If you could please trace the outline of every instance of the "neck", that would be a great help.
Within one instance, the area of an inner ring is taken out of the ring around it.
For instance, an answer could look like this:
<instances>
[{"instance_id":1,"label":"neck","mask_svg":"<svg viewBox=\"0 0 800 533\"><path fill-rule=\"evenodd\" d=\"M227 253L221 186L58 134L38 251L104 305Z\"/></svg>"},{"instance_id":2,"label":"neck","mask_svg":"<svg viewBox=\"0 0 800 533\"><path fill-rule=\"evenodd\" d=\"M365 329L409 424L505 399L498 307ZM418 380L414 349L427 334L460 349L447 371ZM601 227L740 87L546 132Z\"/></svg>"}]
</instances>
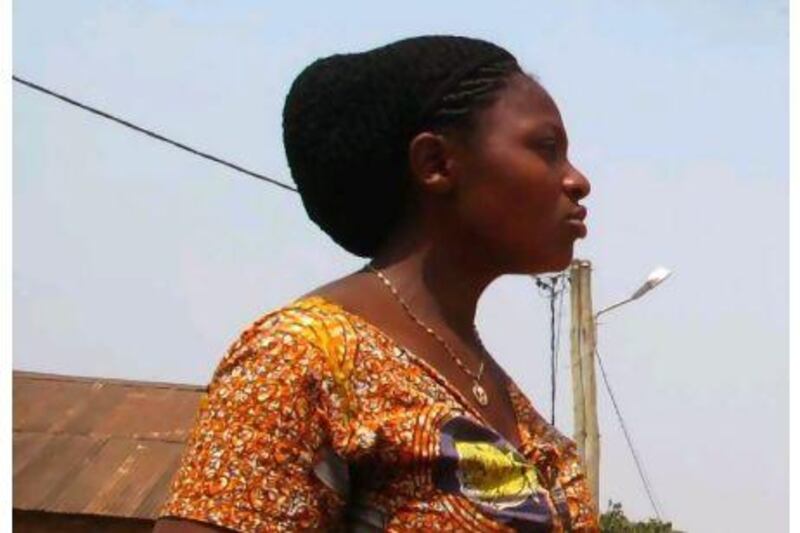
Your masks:
<instances>
[{"instance_id":1,"label":"neck","mask_svg":"<svg viewBox=\"0 0 800 533\"><path fill-rule=\"evenodd\" d=\"M464 340L473 341L477 304L484 290L497 276L477 262L468 249L449 246L441 246L430 240L409 237L389 243L376 255L371 264L386 275L403 299L419 319L437 329L444 325Z\"/></svg>"}]
</instances>

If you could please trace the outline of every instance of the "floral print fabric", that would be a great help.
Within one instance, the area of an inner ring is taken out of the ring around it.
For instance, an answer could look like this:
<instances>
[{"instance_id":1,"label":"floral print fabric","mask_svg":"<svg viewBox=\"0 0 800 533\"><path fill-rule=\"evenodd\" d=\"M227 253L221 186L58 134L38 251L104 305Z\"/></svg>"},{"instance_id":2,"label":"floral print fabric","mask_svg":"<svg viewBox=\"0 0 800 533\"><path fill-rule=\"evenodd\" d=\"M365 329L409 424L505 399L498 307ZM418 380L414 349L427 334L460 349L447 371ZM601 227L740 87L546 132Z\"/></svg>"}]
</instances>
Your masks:
<instances>
[{"instance_id":1,"label":"floral print fabric","mask_svg":"<svg viewBox=\"0 0 800 533\"><path fill-rule=\"evenodd\" d=\"M328 530L381 531L598 531L597 517L573 443L544 421L510 379L507 386L517 417L522 446L518 449L497 433L433 367L395 343L377 327L319 296L302 298L261 318L243 332L217 367L160 516L183 517L246 532Z\"/></svg>"}]
</instances>

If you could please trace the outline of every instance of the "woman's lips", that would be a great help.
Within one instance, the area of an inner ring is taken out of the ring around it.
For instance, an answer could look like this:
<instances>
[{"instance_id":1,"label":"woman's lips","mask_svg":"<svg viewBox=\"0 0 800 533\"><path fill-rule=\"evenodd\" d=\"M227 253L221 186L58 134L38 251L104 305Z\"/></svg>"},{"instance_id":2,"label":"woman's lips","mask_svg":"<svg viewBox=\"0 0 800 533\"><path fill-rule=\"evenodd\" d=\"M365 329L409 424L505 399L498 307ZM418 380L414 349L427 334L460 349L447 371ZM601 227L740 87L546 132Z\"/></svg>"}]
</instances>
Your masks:
<instances>
[{"instance_id":1,"label":"woman's lips","mask_svg":"<svg viewBox=\"0 0 800 533\"><path fill-rule=\"evenodd\" d=\"M588 232L588 229L584 221L587 215L587 209L582 206L578 206L567 218L566 222L575 230L579 238L585 238Z\"/></svg>"},{"instance_id":2,"label":"woman's lips","mask_svg":"<svg viewBox=\"0 0 800 533\"><path fill-rule=\"evenodd\" d=\"M584 206L578 206L566 217L569 219L574 219L582 221L586 218L588 211Z\"/></svg>"},{"instance_id":3,"label":"woman's lips","mask_svg":"<svg viewBox=\"0 0 800 533\"><path fill-rule=\"evenodd\" d=\"M583 221L576 218L570 218L565 221L570 227L574 229L577 234L578 238L585 238L588 232L588 229L586 225Z\"/></svg>"}]
</instances>

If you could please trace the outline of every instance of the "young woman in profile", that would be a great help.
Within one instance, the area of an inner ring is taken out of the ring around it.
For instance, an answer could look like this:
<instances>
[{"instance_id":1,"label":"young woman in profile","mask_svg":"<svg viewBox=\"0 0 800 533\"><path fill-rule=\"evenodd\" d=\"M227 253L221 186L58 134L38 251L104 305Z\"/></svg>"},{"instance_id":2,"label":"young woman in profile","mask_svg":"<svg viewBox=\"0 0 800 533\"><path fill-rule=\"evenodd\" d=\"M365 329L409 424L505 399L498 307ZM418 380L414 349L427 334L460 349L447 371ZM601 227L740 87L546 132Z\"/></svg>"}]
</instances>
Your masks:
<instances>
[{"instance_id":1,"label":"young woman in profile","mask_svg":"<svg viewBox=\"0 0 800 533\"><path fill-rule=\"evenodd\" d=\"M586 236L585 209L578 202L589 193L589 183L567 158L567 138L557 106L545 90L522 70L511 53L489 42L464 37L424 36L404 40L365 52L332 56L312 62L295 80L284 107L284 142L292 174L310 218L345 249L369 260L363 269L327 284L256 320L233 344L215 372L156 528L157 532L346 530L351 531L598 531L598 520L574 445L547 423L484 347L474 324L477 303L484 289L499 276L559 271L570 265L575 240Z\"/></svg>"}]
</instances>

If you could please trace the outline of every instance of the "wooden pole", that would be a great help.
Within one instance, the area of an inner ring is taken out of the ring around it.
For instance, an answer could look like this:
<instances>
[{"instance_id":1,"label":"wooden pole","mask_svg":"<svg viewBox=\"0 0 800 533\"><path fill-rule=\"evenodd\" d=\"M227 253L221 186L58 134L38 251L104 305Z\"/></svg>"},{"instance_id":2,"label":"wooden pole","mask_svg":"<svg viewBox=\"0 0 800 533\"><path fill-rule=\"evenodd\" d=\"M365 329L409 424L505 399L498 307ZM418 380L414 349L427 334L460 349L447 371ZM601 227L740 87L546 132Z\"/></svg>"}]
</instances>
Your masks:
<instances>
[{"instance_id":1,"label":"wooden pole","mask_svg":"<svg viewBox=\"0 0 800 533\"><path fill-rule=\"evenodd\" d=\"M599 509L599 468L600 454L599 427L597 413L595 367L596 329L591 294L591 263L587 261L582 261L579 268L580 286L580 331L581 373L583 389L585 435L585 461L588 481L593 497L595 508Z\"/></svg>"},{"instance_id":2,"label":"wooden pole","mask_svg":"<svg viewBox=\"0 0 800 533\"><path fill-rule=\"evenodd\" d=\"M585 463L585 445L586 433L584 411L583 378L581 368L582 367L580 345L580 320L581 292L580 260L574 260L570 268L570 294L571 312L570 335L571 374L572 378L574 439L581 459Z\"/></svg>"}]
</instances>

